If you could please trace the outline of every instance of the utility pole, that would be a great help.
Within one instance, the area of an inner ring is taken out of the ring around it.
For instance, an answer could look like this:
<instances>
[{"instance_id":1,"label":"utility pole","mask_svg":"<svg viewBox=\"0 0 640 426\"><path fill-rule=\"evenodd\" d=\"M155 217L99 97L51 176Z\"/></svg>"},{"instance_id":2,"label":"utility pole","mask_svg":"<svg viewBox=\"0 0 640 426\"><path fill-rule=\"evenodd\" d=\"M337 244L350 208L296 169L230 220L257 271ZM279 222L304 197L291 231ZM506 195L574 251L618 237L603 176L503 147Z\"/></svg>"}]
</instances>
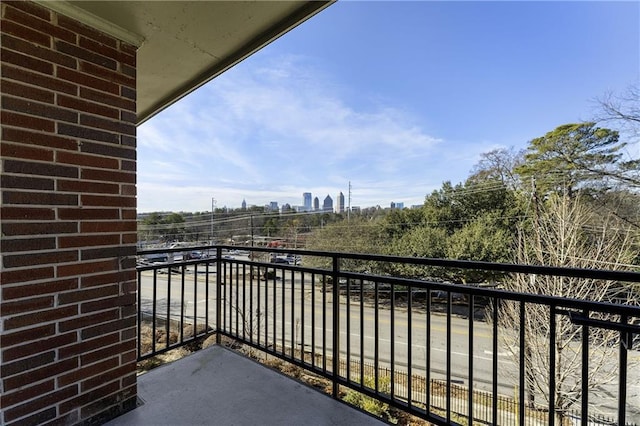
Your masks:
<instances>
[{"instance_id":1,"label":"utility pole","mask_svg":"<svg viewBox=\"0 0 640 426\"><path fill-rule=\"evenodd\" d=\"M214 244L213 240L214 220L215 199L215 198L211 197L211 208L210 227L210 244L212 245Z\"/></svg>"},{"instance_id":2,"label":"utility pole","mask_svg":"<svg viewBox=\"0 0 640 426\"><path fill-rule=\"evenodd\" d=\"M351 188L351 183L349 180L348 193L348 204L347 217L348 221L350 220L351 202L351 192L352 186Z\"/></svg>"},{"instance_id":3,"label":"utility pole","mask_svg":"<svg viewBox=\"0 0 640 426\"><path fill-rule=\"evenodd\" d=\"M251 235L251 245L253 248L254 244L254 231L253 218L253 214L251 214L250 217Z\"/></svg>"}]
</instances>

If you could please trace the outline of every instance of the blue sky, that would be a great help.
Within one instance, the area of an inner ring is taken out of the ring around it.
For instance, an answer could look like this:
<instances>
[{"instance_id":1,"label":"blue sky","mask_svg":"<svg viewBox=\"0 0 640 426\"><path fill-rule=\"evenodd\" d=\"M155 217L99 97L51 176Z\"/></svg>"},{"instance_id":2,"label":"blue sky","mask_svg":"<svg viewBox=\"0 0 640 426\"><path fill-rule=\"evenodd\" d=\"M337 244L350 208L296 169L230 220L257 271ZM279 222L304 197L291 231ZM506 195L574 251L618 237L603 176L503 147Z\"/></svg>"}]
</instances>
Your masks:
<instances>
[{"instance_id":1,"label":"blue sky","mask_svg":"<svg viewBox=\"0 0 640 426\"><path fill-rule=\"evenodd\" d=\"M351 180L353 206L387 206L392 202L404 202L406 206L423 203L425 196L448 180L456 183L464 181L481 153L500 147L526 148L528 141L566 123L592 119L597 110L594 99L638 83L640 70L640 2L530 2L340 1L137 128L138 132L138 211L208 211L213 197L218 207L238 208L244 198L249 205L264 205L271 201L301 206L303 192L311 192L321 200L347 192ZM630 152L633 157L638 149L637 140Z\"/></svg>"}]
</instances>

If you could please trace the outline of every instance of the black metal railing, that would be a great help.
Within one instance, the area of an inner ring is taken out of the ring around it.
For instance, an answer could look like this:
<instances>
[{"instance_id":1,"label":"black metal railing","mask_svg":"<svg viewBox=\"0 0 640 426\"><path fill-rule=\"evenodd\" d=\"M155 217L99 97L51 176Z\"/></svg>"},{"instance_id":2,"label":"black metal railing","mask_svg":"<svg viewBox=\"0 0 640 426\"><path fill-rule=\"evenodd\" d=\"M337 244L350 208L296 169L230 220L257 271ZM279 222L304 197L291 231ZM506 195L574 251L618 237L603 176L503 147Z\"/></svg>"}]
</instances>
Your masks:
<instances>
[{"instance_id":1,"label":"black metal railing","mask_svg":"<svg viewBox=\"0 0 640 426\"><path fill-rule=\"evenodd\" d=\"M477 262L247 247L216 246L139 251L140 259L164 256L164 262L138 265L139 344L138 351L140 360L192 343L215 332L218 343L224 335L330 380L335 398L343 391L357 392L437 424L560 424L577 419L588 419L581 424L599 424L597 418L616 418L615 424L633 424L640 417L640 308L635 297L640 293L640 273ZM543 279L605 285L615 289L609 303L511 291L499 288L517 280ZM433 279L404 278L392 272L405 265L423 269L433 276L434 268L498 272L493 286L452 284Z\"/></svg>"}]
</instances>

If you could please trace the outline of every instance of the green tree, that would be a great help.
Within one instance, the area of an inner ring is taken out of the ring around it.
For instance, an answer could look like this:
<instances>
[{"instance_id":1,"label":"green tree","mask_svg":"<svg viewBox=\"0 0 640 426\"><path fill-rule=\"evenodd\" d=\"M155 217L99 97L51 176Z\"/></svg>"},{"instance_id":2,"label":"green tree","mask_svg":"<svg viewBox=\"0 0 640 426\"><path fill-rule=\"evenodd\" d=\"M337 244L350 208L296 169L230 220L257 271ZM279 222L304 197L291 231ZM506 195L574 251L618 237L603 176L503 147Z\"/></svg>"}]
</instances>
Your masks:
<instances>
[{"instance_id":1,"label":"green tree","mask_svg":"<svg viewBox=\"0 0 640 426\"><path fill-rule=\"evenodd\" d=\"M524 163L516 167L515 171L524 182L535 178L536 189L544 194L553 193L567 193L570 197L574 195L577 189L585 187L600 187L609 179L627 181L626 172L622 170L623 164L620 160L622 156L621 150L626 144L619 141L619 135L617 131L598 127L592 122L569 124L562 125L541 137L531 140L525 155Z\"/></svg>"}]
</instances>

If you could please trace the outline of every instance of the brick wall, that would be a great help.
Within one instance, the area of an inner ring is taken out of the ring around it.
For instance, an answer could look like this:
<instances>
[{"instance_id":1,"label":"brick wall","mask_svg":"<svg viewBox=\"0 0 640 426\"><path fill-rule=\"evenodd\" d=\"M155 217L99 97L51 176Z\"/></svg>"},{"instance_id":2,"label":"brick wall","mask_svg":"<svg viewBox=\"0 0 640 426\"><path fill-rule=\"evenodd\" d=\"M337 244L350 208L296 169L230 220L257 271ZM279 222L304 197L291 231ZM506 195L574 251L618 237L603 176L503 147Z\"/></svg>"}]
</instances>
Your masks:
<instances>
[{"instance_id":1,"label":"brick wall","mask_svg":"<svg viewBox=\"0 0 640 426\"><path fill-rule=\"evenodd\" d=\"M1 354L0 386L1 424L66 424L98 422L134 406L136 395L135 363L136 357L136 149L135 102L136 63L135 48L34 3L2 1L1 8L1 204L0 348Z\"/></svg>"}]
</instances>

